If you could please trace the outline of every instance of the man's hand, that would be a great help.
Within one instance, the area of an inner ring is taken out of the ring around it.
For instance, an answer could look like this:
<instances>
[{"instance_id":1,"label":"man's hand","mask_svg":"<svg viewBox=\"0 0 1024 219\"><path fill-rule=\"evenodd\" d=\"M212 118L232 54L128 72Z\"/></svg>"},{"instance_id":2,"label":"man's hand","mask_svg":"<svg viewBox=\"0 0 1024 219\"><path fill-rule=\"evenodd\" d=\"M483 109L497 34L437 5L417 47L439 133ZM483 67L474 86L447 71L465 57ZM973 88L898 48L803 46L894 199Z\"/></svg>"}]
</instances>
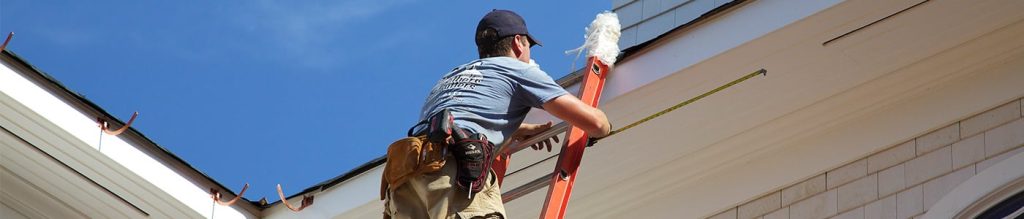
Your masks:
<instances>
[{"instance_id":1,"label":"man's hand","mask_svg":"<svg viewBox=\"0 0 1024 219\"><path fill-rule=\"evenodd\" d=\"M550 129L553 123L550 121L544 124L534 124L522 123L519 128L515 131L510 139L512 143L517 143L525 140ZM530 146L535 150L540 150L547 147L547 151L550 152L552 147L551 141L554 140L555 144L559 142L557 135L549 139L546 139L535 144Z\"/></svg>"}]
</instances>

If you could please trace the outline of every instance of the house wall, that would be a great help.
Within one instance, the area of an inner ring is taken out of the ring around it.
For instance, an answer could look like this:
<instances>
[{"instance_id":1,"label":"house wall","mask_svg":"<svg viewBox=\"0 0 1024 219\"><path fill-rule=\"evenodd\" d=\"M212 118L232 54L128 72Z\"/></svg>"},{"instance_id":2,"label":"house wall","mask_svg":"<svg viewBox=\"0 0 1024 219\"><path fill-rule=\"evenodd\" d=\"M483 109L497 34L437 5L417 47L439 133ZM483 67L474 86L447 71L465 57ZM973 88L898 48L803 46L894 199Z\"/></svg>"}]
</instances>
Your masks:
<instances>
[{"instance_id":1,"label":"house wall","mask_svg":"<svg viewBox=\"0 0 1024 219\"><path fill-rule=\"evenodd\" d=\"M850 162L845 165L791 184L745 203L733 206L722 212L707 218L719 219L734 218L862 218L917 218L959 184L1000 161L1024 151L1024 122L1021 98L953 123L903 143L897 144L877 153Z\"/></svg>"},{"instance_id":2,"label":"house wall","mask_svg":"<svg viewBox=\"0 0 1024 219\"><path fill-rule=\"evenodd\" d=\"M739 74L761 67L769 70L768 77L751 81L690 107L646 124L653 128L625 133L627 140L606 139L603 143L608 146L588 149L567 215L576 218L610 217L693 218L706 217L826 172L1015 99L1023 94L1020 51L1020 17L1001 8L1019 10L1019 5L1011 1L931 1L897 15L888 16L922 1L845 1L753 41L745 43L632 92L627 108L613 100L601 107L612 117L620 117L622 112L631 112L673 104L673 99L684 99L710 89L727 79L693 92L685 89L712 75ZM698 48L710 44L678 43L692 38L704 24L664 39L648 52L622 62L613 75L638 75L686 61L685 55L704 52ZM785 1L753 1L719 18L706 22L712 25L760 5ZM822 43L885 17L889 18L828 44ZM694 148L666 162L647 166L688 147ZM673 92L678 98L659 96L647 103L645 97ZM631 166L648 165L643 168L620 168ZM641 117L650 113L634 113ZM616 121L636 121L629 118ZM722 138L708 138L720 134Z\"/></svg>"}]
</instances>

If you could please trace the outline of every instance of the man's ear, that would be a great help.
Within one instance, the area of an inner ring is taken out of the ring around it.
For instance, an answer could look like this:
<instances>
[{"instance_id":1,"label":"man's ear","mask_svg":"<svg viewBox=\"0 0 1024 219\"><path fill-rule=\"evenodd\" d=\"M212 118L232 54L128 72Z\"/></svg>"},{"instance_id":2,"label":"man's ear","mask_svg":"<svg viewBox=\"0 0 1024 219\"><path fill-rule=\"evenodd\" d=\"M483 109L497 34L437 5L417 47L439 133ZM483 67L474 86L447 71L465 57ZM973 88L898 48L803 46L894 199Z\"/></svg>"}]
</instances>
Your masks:
<instances>
[{"instance_id":1,"label":"man's ear","mask_svg":"<svg viewBox=\"0 0 1024 219\"><path fill-rule=\"evenodd\" d=\"M527 40L521 35L514 35L514 40L510 43L514 44L512 46L513 56L518 58L523 52L522 41L523 40Z\"/></svg>"}]
</instances>

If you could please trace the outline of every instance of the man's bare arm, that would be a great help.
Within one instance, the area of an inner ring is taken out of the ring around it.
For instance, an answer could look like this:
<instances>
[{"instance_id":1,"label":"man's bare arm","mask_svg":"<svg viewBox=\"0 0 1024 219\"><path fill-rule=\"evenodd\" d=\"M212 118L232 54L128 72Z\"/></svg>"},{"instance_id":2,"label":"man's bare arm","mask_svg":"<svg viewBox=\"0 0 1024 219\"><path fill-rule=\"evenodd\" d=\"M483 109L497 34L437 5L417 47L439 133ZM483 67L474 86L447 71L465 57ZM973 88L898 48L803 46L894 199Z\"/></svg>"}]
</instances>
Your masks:
<instances>
[{"instance_id":1,"label":"man's bare arm","mask_svg":"<svg viewBox=\"0 0 1024 219\"><path fill-rule=\"evenodd\" d=\"M543 108L548 112L574 126L580 127L591 137L604 137L610 133L610 124L604 112L596 108L585 104L575 96L567 94L556 98L543 104Z\"/></svg>"}]
</instances>

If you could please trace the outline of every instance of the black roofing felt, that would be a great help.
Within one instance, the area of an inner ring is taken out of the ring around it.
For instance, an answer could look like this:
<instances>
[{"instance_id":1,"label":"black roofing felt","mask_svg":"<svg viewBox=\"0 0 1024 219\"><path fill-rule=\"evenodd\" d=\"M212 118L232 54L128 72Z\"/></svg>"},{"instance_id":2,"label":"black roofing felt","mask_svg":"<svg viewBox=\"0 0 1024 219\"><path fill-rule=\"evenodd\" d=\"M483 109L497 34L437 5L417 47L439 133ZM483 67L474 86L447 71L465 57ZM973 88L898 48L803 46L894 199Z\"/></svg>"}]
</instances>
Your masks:
<instances>
[{"instance_id":1,"label":"black roofing felt","mask_svg":"<svg viewBox=\"0 0 1024 219\"><path fill-rule=\"evenodd\" d=\"M88 106L100 114L105 121L123 126L125 123L79 93L72 90L48 74L29 63L24 59L9 50L3 50L2 54L7 56L29 69L38 76L58 88L69 96L75 98L75 100ZM219 187L221 191L229 192L233 196L237 196L237 193L207 175L168 150L150 139L133 127L129 127L128 131L122 134L136 135L146 142L142 142L149 145L173 159L173 162L177 162L183 165L195 173L201 175L208 181L213 183ZM254 203L243 197L242 199L247 203ZM253 204L254 207L259 205Z\"/></svg>"}]
</instances>

